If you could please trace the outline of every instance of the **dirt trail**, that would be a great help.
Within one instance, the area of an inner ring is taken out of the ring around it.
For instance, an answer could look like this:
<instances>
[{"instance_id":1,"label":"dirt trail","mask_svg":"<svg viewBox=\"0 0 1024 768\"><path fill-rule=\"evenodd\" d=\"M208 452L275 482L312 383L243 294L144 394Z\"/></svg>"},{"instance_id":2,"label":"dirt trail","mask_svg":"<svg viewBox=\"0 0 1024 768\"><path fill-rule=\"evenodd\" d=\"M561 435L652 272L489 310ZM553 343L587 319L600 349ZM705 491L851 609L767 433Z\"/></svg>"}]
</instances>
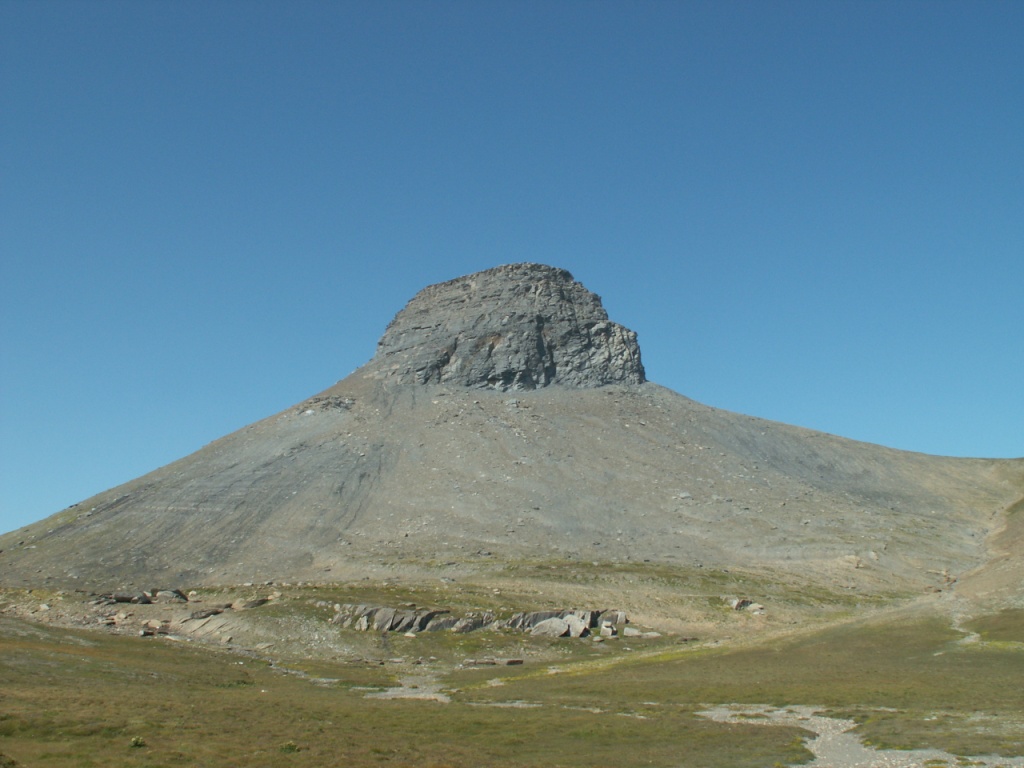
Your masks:
<instances>
[{"instance_id":1,"label":"dirt trail","mask_svg":"<svg viewBox=\"0 0 1024 768\"><path fill-rule=\"evenodd\" d=\"M857 724L852 720L825 717L817 714L818 709L810 706L795 706L782 709L769 706L735 705L718 707L697 713L717 722L750 724L761 723L767 726L795 726L814 733L815 737L804 744L815 756L814 762L802 764L802 768L937 768L943 765L954 766L963 764L961 758L937 749L901 750L878 750L864 745L858 736L850 732ZM990 755L969 757L970 765L994 768L1016 768L1024 765L1024 757L1008 758Z\"/></svg>"}]
</instances>

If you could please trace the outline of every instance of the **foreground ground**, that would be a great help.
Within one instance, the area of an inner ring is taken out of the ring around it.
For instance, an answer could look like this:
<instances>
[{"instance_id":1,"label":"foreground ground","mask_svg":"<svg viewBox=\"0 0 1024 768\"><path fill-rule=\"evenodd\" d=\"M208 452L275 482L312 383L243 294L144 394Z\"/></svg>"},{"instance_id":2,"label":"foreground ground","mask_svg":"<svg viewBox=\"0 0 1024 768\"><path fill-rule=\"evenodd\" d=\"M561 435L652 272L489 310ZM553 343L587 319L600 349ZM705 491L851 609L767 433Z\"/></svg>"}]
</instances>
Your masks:
<instances>
[{"instance_id":1,"label":"foreground ground","mask_svg":"<svg viewBox=\"0 0 1024 768\"><path fill-rule=\"evenodd\" d=\"M186 604L96 606L89 594L10 591L0 594L0 748L9 766L241 766L486 765L547 766L636 765L740 767L801 764L813 761L811 720L767 727L768 717L749 706L811 707L819 714L856 721L856 735L876 748L936 748L950 754L927 765L1022 765L1024 736L1024 610L968 616L951 595L890 596L873 600L807 590L742 573L698 574L635 566L588 580L550 565L519 568L514 582L499 573L479 574L475 580L428 588L389 583L250 586L199 592ZM625 583L646 596L632 620L661 631L660 636L566 639L539 638L512 630L415 634L359 632L329 623L334 602L435 605L460 612L513 610L588 606L584 598L611 599ZM270 602L217 615L217 631L139 637L140 627L211 606L263 596ZM731 609L729 597L750 589L766 603L763 615ZM729 722L717 722L700 713L715 705L744 705Z\"/></svg>"}]
</instances>

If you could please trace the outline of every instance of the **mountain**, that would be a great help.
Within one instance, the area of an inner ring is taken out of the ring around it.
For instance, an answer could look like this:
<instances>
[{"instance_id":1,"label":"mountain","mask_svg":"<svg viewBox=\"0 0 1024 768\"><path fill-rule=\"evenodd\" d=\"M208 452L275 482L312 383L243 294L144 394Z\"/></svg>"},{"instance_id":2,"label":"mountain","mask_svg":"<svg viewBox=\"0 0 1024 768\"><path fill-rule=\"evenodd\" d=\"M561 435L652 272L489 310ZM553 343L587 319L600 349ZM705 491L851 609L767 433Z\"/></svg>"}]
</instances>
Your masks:
<instances>
[{"instance_id":1,"label":"mountain","mask_svg":"<svg viewBox=\"0 0 1024 768\"><path fill-rule=\"evenodd\" d=\"M942 589L959 579L979 599L1016 600L1019 595L1024 460L955 459L903 452L707 407L646 380L635 333L609 320L600 300L563 269L518 263L466 276L421 290L388 326L371 361L337 384L289 409L232 433L180 460L0 538L0 585L93 589L359 578L392 574L427 575L446 564L570 561L599 564L632 562L692 568L752 568L830 586L872 592Z\"/></svg>"}]
</instances>

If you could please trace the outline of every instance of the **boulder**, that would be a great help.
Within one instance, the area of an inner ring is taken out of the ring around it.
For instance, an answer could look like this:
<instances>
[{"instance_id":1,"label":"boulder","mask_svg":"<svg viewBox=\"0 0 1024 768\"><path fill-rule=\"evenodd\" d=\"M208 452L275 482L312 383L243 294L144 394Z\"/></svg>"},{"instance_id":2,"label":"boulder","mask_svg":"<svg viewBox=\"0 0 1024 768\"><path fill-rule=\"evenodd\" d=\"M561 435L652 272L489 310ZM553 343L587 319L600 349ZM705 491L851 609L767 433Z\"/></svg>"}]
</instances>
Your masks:
<instances>
[{"instance_id":1,"label":"boulder","mask_svg":"<svg viewBox=\"0 0 1024 768\"><path fill-rule=\"evenodd\" d=\"M571 611L566 611L561 614L562 618L574 617L580 621L588 628L597 626L599 618L600 612L592 610L573 610Z\"/></svg>"},{"instance_id":2,"label":"boulder","mask_svg":"<svg viewBox=\"0 0 1024 768\"><path fill-rule=\"evenodd\" d=\"M568 636L570 632L570 625L566 620L558 617L553 617L540 622L531 628L530 633L533 636L558 638Z\"/></svg>"},{"instance_id":3,"label":"boulder","mask_svg":"<svg viewBox=\"0 0 1024 768\"><path fill-rule=\"evenodd\" d=\"M600 622L616 626L628 623L628 619L625 611L619 610L605 610L598 613Z\"/></svg>"},{"instance_id":4,"label":"boulder","mask_svg":"<svg viewBox=\"0 0 1024 768\"><path fill-rule=\"evenodd\" d=\"M589 632L589 625L577 615L571 614L563 618L568 628L568 635L575 638L588 636Z\"/></svg>"}]
</instances>

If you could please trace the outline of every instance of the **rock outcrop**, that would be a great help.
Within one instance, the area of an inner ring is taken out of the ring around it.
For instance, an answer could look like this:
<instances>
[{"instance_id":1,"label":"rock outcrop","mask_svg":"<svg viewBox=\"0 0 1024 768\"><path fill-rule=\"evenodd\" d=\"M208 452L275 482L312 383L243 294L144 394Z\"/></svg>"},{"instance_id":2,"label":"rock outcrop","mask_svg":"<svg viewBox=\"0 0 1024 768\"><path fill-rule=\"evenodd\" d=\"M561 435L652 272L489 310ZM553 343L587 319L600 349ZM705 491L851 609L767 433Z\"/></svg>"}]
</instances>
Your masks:
<instances>
[{"instance_id":1,"label":"rock outcrop","mask_svg":"<svg viewBox=\"0 0 1024 768\"><path fill-rule=\"evenodd\" d=\"M373 363L380 377L415 384L441 383L501 390L531 390L553 384L588 388L611 384L639 384L646 381L635 332L610 321L599 297L574 279L567 270L527 263L498 267L425 288L393 319L380 341Z\"/></svg>"},{"instance_id":2,"label":"rock outcrop","mask_svg":"<svg viewBox=\"0 0 1024 768\"><path fill-rule=\"evenodd\" d=\"M473 613L463 617L455 617L447 610L434 610L410 608L398 609L385 606L356 604L334 604L331 623L360 631L398 632L409 633L446 631L466 633L484 629L501 630L505 629L518 630L539 636L562 637L586 637L592 629L612 628L607 635L614 635L615 625L628 623L625 612L618 610L570 610L521 612L503 620L488 612ZM332 607L328 602L318 601L317 607Z\"/></svg>"}]
</instances>

